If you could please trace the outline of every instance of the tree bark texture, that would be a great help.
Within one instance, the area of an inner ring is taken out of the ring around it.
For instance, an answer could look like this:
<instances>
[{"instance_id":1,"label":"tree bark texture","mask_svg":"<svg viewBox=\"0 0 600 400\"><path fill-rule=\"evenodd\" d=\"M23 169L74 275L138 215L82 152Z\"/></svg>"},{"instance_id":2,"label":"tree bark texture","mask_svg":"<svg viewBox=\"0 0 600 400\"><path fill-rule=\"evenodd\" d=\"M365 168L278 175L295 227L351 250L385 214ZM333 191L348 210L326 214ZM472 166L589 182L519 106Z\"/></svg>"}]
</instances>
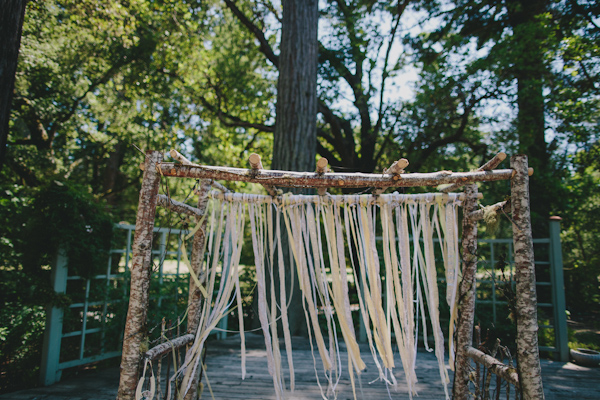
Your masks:
<instances>
[{"instance_id":1,"label":"tree bark texture","mask_svg":"<svg viewBox=\"0 0 600 400\"><path fill-rule=\"evenodd\" d=\"M21 39L22 29L27 2L27 0L0 0L0 107L0 170L4 163L6 155L6 149L8 138L10 114L14 89L15 75Z\"/></svg>"},{"instance_id":2,"label":"tree bark texture","mask_svg":"<svg viewBox=\"0 0 600 400\"><path fill-rule=\"evenodd\" d=\"M318 0L283 0L283 9L282 35L281 40L279 62L279 74L277 90L276 119L274 138L272 169L280 169L294 171L314 171L315 167L316 148L317 84L318 44L317 36L318 28Z\"/></svg>"},{"instance_id":3,"label":"tree bark texture","mask_svg":"<svg viewBox=\"0 0 600 400\"><path fill-rule=\"evenodd\" d=\"M517 356L519 379L521 386L522 400L544 399L539 356L538 341L537 300L534 255L530 213L529 182L527 156L523 155L511 156L511 167L517 172L511 181L511 206L513 222L513 238L515 269L516 291L517 340Z\"/></svg>"},{"instance_id":4,"label":"tree bark texture","mask_svg":"<svg viewBox=\"0 0 600 400\"><path fill-rule=\"evenodd\" d=\"M123 342L122 357L120 368L120 382L117 396L117 400L134 400L139 376L139 367L142 356L141 349L142 342L147 339L147 313L149 302L149 292L152 264L152 250L153 232L160 178L157 167L162 160L162 153L155 151L147 151L142 186L140 192L134 240L132 247L132 257L130 297Z\"/></svg>"},{"instance_id":5,"label":"tree bark texture","mask_svg":"<svg viewBox=\"0 0 600 400\"><path fill-rule=\"evenodd\" d=\"M196 335L190 334L186 334L181 336L160 344L147 351L144 355L144 358L148 360L155 360L160 358L167 354L184 346L194 341Z\"/></svg>"},{"instance_id":6,"label":"tree bark texture","mask_svg":"<svg viewBox=\"0 0 600 400\"><path fill-rule=\"evenodd\" d=\"M125 143L119 140L115 145L114 149L109 153L109 157L106 161L106 167L103 174L102 190L105 195L105 198L108 204L112 206L117 206L120 201L120 196L117 189L123 186L126 178L120 170L120 168L125 158Z\"/></svg>"},{"instance_id":7,"label":"tree bark texture","mask_svg":"<svg viewBox=\"0 0 600 400\"><path fill-rule=\"evenodd\" d=\"M462 243L462 278L459 289L459 309L457 327L455 335L456 339L456 347L455 369L453 387L453 399L457 400L468 399L469 393L469 360L467 352L467 348L472 345L474 316L475 310L475 291L477 264L477 237L478 233L477 222L468 218L468 215L477 209L477 199L478 189L476 184L465 185L465 199L463 204Z\"/></svg>"},{"instance_id":8,"label":"tree bark texture","mask_svg":"<svg viewBox=\"0 0 600 400\"><path fill-rule=\"evenodd\" d=\"M478 350L472 347L468 347L467 352L468 356L476 362L480 364L484 365L487 370L519 388L518 374L513 368L509 367L493 357Z\"/></svg>"},{"instance_id":9,"label":"tree bark texture","mask_svg":"<svg viewBox=\"0 0 600 400\"><path fill-rule=\"evenodd\" d=\"M202 217L204 213L196 207L191 206L172 199L164 195L158 195L157 200L157 204L163 207L171 210L176 212L176 213Z\"/></svg>"},{"instance_id":10,"label":"tree bark texture","mask_svg":"<svg viewBox=\"0 0 600 400\"><path fill-rule=\"evenodd\" d=\"M293 171L314 171L316 162L317 131L316 124L318 103L317 98L318 35L318 0L282 0L283 14L279 61L279 75L277 89L276 120L274 136L272 168ZM286 287L294 282L293 294L289 301L288 309L290 333L294 335L301 334L305 329L305 322L299 283L295 268L288 268L292 273L286 275ZM288 241L282 237L283 258L286 265L290 262ZM273 278L276 283L280 282L278 268L273 269ZM307 191L296 191L296 193L307 193ZM278 286L275 292L279 293Z\"/></svg>"},{"instance_id":11,"label":"tree bark texture","mask_svg":"<svg viewBox=\"0 0 600 400\"><path fill-rule=\"evenodd\" d=\"M468 215L468 218L473 221L478 221L484 219L485 213L485 209L480 209L475 211L474 211ZM509 202L507 201L502 201L490 206L497 212L500 210L508 210L509 206Z\"/></svg>"}]
</instances>

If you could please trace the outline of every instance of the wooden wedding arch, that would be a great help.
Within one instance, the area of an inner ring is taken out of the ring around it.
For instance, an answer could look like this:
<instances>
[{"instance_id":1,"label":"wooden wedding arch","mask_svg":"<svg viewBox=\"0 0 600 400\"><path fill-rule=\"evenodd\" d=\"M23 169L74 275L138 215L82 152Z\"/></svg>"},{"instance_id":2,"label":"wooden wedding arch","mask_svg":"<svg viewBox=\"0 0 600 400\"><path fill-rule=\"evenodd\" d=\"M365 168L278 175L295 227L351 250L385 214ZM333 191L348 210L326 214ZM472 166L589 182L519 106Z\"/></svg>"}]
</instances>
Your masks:
<instances>
[{"instance_id":1,"label":"wooden wedding arch","mask_svg":"<svg viewBox=\"0 0 600 400\"><path fill-rule=\"evenodd\" d=\"M516 155L510 158L510 169L495 169L507 156L502 152L475 171L467 172L440 171L429 173L404 173L409 161L403 159L396 161L383 174L337 173L327 171L327 160L319 159L316 172L303 172L263 170L258 154L250 155L250 169L195 165L173 149L170 153L176 162L163 162L163 152L147 151L145 161L141 166L144 172L138 207L132 259L130 299L124 335L119 389L117 398L121 400L135 400L142 361L155 359L192 342L198 328L201 293L190 283L187 334L144 352L142 351L143 331L146 324L149 296L149 288L152 260L152 235L157 204L180 212L201 217L205 214L210 186L226 191L216 180L251 182L261 184L272 197L282 194L276 187L317 188L319 195L325 195L327 188L373 188L372 193L377 196L389 188L448 185L442 191L449 192L464 188L462 231L462 278L459 288L459 314L455 338L456 350L453 399L466 399L469 395L469 359L484 365L491 371L520 389L522 399L544 399L538 345L537 301L529 197L529 177L533 172L525 155ZM512 215L516 289L517 354L518 366L517 371L472 347L473 340L475 301L475 278L477 266L477 221L483 219L483 211L477 207L478 189L476 182L511 180L511 200L492 205L497 209L507 209ZM200 179L198 207L192 207L158 194L160 181L162 176ZM203 258L204 230L200 229L193 237L191 269L198 273ZM187 393L186 398L194 398L193 390Z\"/></svg>"}]
</instances>

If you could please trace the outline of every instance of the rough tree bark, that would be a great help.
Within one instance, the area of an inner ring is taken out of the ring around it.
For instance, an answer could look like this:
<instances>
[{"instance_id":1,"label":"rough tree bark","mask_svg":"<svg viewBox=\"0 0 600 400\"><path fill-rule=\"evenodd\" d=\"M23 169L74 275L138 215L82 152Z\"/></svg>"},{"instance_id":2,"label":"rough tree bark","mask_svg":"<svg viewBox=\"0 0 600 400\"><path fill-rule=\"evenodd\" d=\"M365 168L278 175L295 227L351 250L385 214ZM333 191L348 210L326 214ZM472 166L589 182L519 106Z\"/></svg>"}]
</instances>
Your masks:
<instances>
[{"instance_id":1,"label":"rough tree bark","mask_svg":"<svg viewBox=\"0 0 600 400\"><path fill-rule=\"evenodd\" d=\"M121 365L120 366L120 382L117 396L117 400L131 400L135 399L135 393L139 377L139 367L142 356L141 347L142 342L147 336L147 313L149 302L149 292L152 264L152 244L155 215L160 179L156 166L162 161L162 153L155 151L147 151L146 155L142 185L140 192L134 240L132 248L131 286L129 304L124 334Z\"/></svg>"},{"instance_id":2,"label":"rough tree bark","mask_svg":"<svg viewBox=\"0 0 600 400\"><path fill-rule=\"evenodd\" d=\"M274 138L273 157L272 169L277 169L297 171L315 171L316 145L317 85L318 43L317 39L318 25L318 2L314 0L283 0L283 13L281 47L279 59L279 74L277 90L276 119Z\"/></svg>"},{"instance_id":3,"label":"rough tree bark","mask_svg":"<svg viewBox=\"0 0 600 400\"><path fill-rule=\"evenodd\" d=\"M478 189L476 183L464 187L465 197L463 211L462 258L463 262L462 271L462 279L459 289L459 310L456 334L456 347L455 369L453 387L453 399L459 400L469 398L469 359L467 353L467 347L472 345L475 304L475 290L477 263L477 237L478 233L477 222L468 218L469 214L477 209L477 197Z\"/></svg>"},{"instance_id":4,"label":"rough tree bark","mask_svg":"<svg viewBox=\"0 0 600 400\"><path fill-rule=\"evenodd\" d=\"M282 38L280 48L278 85L272 168L293 171L315 171L317 134L316 123L317 109L318 21L318 0L283 0ZM287 315L296 317L289 320L291 335L300 334L304 326L304 315L299 287L299 279L295 276L293 293ZM296 268L289 267L286 279L288 288ZM287 264L289 259L287 242L283 243L284 255ZM275 283L280 280L275 267L274 272Z\"/></svg>"},{"instance_id":5,"label":"rough tree bark","mask_svg":"<svg viewBox=\"0 0 600 400\"><path fill-rule=\"evenodd\" d=\"M414 173L398 175L386 174L342 173L327 173L320 175L314 172L300 172L277 170L253 170L238 168L206 166L186 165L171 163L162 163L160 167L163 175L173 177L185 177L199 179L214 179L232 181L241 181L281 187L324 188L334 187L339 188L382 188L405 187L437 186L441 184L449 184L460 183L460 186L475 182L506 180L510 179L513 173L513 169L505 169L489 171L460 172L456 173L449 171L439 171L431 173Z\"/></svg>"},{"instance_id":6,"label":"rough tree bark","mask_svg":"<svg viewBox=\"0 0 600 400\"><path fill-rule=\"evenodd\" d=\"M9 126L10 113L14 88L15 76L20 45L23 24L27 0L0 0L0 43L0 170L5 160Z\"/></svg>"},{"instance_id":7,"label":"rough tree bark","mask_svg":"<svg viewBox=\"0 0 600 400\"><path fill-rule=\"evenodd\" d=\"M529 183L527 156L523 155L511 156L511 166L516 172L511 181L511 201L512 217L514 222L513 229L514 260L515 264L517 333L517 357L521 396L523 400L544 399L538 347L537 296L530 212Z\"/></svg>"},{"instance_id":8,"label":"rough tree bark","mask_svg":"<svg viewBox=\"0 0 600 400\"><path fill-rule=\"evenodd\" d=\"M103 174L102 191L105 195L105 199L110 206L118 206L121 197L117 191L118 187L123 185L124 175L121 173L120 168L123 163L125 156L125 143L119 140L112 151L109 154Z\"/></svg>"}]
</instances>

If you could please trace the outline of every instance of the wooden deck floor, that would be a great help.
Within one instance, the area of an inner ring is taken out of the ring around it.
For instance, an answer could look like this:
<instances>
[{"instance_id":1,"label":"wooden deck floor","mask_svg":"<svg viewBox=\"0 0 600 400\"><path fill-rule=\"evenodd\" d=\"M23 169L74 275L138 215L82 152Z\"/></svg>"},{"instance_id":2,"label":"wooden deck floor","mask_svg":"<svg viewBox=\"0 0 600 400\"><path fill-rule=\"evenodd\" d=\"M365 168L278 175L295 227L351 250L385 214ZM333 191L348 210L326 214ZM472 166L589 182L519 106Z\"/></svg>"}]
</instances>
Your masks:
<instances>
[{"instance_id":1,"label":"wooden deck floor","mask_svg":"<svg viewBox=\"0 0 600 400\"><path fill-rule=\"evenodd\" d=\"M267 365L262 335L247 335L247 375L245 381L241 379L239 336L235 336L222 341L214 341L209 344L207 360L207 374L215 399L275 399L272 379L267 370ZM0 395L0 400L23 400L27 399L46 400L86 399L114 400L118 383L118 368L112 368L92 374L85 374L45 388L38 388ZM542 360L542 368L546 400L565 399L600 399L600 368L584 368L571 363L554 362ZM286 399L322 399L314 369L313 359L308 341L303 338L294 338L293 355L296 374L296 391L287 393ZM399 359L397 360L396 377L399 383L399 390L395 392L388 389L384 383L379 381L368 383L377 378L376 368L366 347L363 358L368 368L361 376L362 392L358 388L357 399L408 399L407 389ZM421 350L417 356L418 396L415 400L444 399L444 390L441 383L436 359L433 354ZM353 399L347 368L347 358L342 356L344 370L337 387L337 400ZM202 399L212 398L206 386ZM326 391L327 385L321 375L321 383ZM282 360L286 358L283 351ZM321 362L317 358L317 366Z\"/></svg>"},{"instance_id":2,"label":"wooden deck floor","mask_svg":"<svg viewBox=\"0 0 600 400\"><path fill-rule=\"evenodd\" d=\"M241 379L239 340L237 336L223 341L210 343L207 356L207 373L215 398L242 399L275 399L272 379L267 370L267 364L263 337L258 335L248 335L247 340L247 375L245 381ZM289 386L286 399L321 399L321 392L315 371L315 364L308 340L304 338L293 338L293 357L296 383L294 392L289 392ZM396 398L408 398L407 387L399 358L396 361L396 378L399 384L397 392L387 387L384 382L378 380L378 371L366 345L361 345L361 354L368 368L360 376L362 391L357 383L357 398L375 399ZM419 381L417 388L419 399L441 399L445 397L437 362L434 355L426 352L419 352L417 374ZM345 352L340 352L341 363L343 371L337 385L337 400L354 399L347 365L348 361ZM327 396L327 380L323 374L321 360L315 347L316 362L320 383ZM282 362L284 367L286 383L289 385L289 378L286 354L282 343ZM205 385L203 398L210 398L210 393Z\"/></svg>"}]
</instances>

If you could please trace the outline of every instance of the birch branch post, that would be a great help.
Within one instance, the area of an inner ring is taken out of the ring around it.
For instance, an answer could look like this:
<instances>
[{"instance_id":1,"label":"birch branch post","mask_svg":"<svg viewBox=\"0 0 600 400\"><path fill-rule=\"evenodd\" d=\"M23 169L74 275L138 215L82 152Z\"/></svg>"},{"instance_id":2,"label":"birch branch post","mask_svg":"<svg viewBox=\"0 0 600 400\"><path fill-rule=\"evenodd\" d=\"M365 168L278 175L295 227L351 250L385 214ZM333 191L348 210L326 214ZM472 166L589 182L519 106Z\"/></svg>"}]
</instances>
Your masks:
<instances>
[{"instance_id":1,"label":"birch branch post","mask_svg":"<svg viewBox=\"0 0 600 400\"><path fill-rule=\"evenodd\" d=\"M511 202L512 216L516 229L513 225L513 237L516 289L517 343L517 354L519 381L521 385L521 396L522 400L544 399L538 345L537 297L532 233L530 213L529 180L527 156L523 155L516 155L511 158L511 166L514 170L515 174L511 181Z\"/></svg>"},{"instance_id":2,"label":"birch branch post","mask_svg":"<svg viewBox=\"0 0 600 400\"><path fill-rule=\"evenodd\" d=\"M147 315L152 262L152 240L160 177L158 166L162 160L162 153L157 151L147 151L146 155L142 185L140 192L134 239L132 247L131 289L123 342L122 356L120 368L120 382L117 396L117 400L134 400L139 376L139 367L142 355L140 350L142 341L147 337Z\"/></svg>"},{"instance_id":3,"label":"birch branch post","mask_svg":"<svg viewBox=\"0 0 600 400\"><path fill-rule=\"evenodd\" d=\"M462 280L459 287L459 309L456 335L456 347L455 369L453 387L453 400L467 400L469 395L469 359L466 349L472 345L475 304L475 292L477 261L477 223L468 217L477 207L477 199L478 189L476 184L464 186L465 199L463 203L462 242Z\"/></svg>"},{"instance_id":4,"label":"birch branch post","mask_svg":"<svg viewBox=\"0 0 600 400\"><path fill-rule=\"evenodd\" d=\"M201 311L201 303L202 295L200 290L195 283L190 277L188 301L188 318L187 333L195 336L198 329ZM201 274L205 248L206 234L207 218L201 219L199 216L198 220L202 224L200 229L195 233L192 246L191 264L190 268L202 282ZM201 213L204 218L209 200L209 192L211 185L211 180L206 179L201 181L200 187L198 191L198 203L197 208ZM198 379L201 369L197 370L192 382L190 389L185 396L184 400L196 399L197 395Z\"/></svg>"}]
</instances>

